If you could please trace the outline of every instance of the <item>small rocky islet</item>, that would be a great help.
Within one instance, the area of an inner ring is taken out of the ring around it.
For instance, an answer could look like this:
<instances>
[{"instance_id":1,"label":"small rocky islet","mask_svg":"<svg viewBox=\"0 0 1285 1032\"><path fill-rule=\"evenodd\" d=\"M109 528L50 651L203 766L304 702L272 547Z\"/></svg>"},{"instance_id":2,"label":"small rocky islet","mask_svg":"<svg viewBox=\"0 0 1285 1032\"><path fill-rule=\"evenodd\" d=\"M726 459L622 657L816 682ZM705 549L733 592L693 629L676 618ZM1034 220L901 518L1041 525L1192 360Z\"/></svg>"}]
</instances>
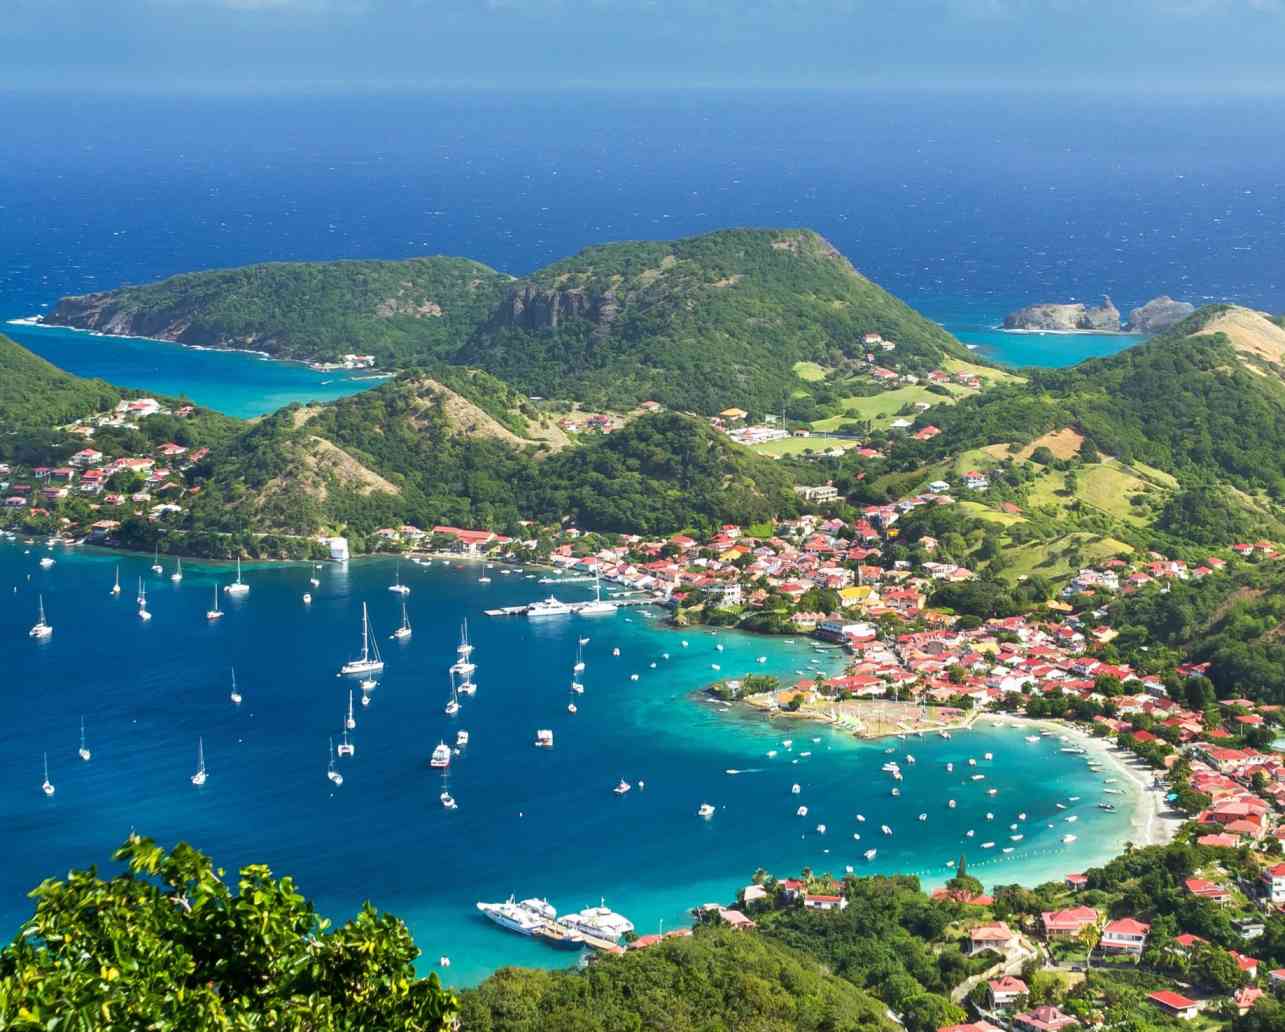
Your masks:
<instances>
[{"instance_id":1,"label":"small rocky islet","mask_svg":"<svg viewBox=\"0 0 1285 1032\"><path fill-rule=\"evenodd\" d=\"M1099 307L1079 303L1039 303L1022 308L1007 315L1003 323L1003 329L1051 332L1130 333L1149 335L1157 333L1179 322L1193 313L1196 308L1191 304L1162 294L1131 310L1127 319L1122 321L1121 314L1108 296Z\"/></svg>"}]
</instances>

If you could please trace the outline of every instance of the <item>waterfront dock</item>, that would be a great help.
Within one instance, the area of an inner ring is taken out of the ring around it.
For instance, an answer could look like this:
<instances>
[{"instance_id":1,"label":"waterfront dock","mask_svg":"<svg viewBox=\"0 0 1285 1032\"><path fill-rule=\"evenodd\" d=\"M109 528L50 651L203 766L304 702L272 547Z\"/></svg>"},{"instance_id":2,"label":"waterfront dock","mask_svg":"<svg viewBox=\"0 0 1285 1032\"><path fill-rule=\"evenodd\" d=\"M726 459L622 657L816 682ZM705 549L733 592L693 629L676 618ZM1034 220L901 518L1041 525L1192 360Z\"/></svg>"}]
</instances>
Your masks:
<instances>
[{"instance_id":1,"label":"waterfront dock","mask_svg":"<svg viewBox=\"0 0 1285 1032\"><path fill-rule=\"evenodd\" d=\"M560 948L572 947L587 947L604 953L621 954L625 952L625 948L616 942L577 930L571 930L555 921L546 920L534 931L533 936Z\"/></svg>"}]
</instances>

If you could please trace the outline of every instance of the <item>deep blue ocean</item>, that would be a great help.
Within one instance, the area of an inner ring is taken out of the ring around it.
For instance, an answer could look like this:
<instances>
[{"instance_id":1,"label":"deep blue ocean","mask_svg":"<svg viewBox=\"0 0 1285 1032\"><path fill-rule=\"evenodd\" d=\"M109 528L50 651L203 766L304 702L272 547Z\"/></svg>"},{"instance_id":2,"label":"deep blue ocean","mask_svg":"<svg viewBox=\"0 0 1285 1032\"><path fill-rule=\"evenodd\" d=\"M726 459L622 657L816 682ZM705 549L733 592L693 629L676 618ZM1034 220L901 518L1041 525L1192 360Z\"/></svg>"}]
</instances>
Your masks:
<instances>
[{"instance_id":1,"label":"deep blue ocean","mask_svg":"<svg viewBox=\"0 0 1285 1032\"><path fill-rule=\"evenodd\" d=\"M6 151L0 170L0 319L34 314L61 296L197 269L266 260L459 254L518 275L605 239L672 237L736 225L813 227L829 237L862 271L994 358L1020 364L1060 365L1122 348L1130 338L1003 335L993 330L1007 310L1036 301L1113 299L1123 311L1161 292L1193 301L1230 300L1279 312L1285 303L1285 109L1271 99L1225 99L833 93L676 92L665 94L468 94L290 99L0 97ZM21 340L81 373L128 374L102 341L45 343L40 333L15 333ZM265 372L243 356L190 388L200 401L219 401L210 376L235 389ZM137 360L137 386L174 382L170 358ZM332 396L337 388L296 367L298 396ZM278 381L264 388L273 403L290 392ZM249 403L238 395L226 403L240 415Z\"/></svg>"},{"instance_id":2,"label":"deep blue ocean","mask_svg":"<svg viewBox=\"0 0 1285 1032\"><path fill-rule=\"evenodd\" d=\"M492 926L474 912L475 901L541 895L566 912L606 900L645 932L686 922L690 906L731 899L759 865L784 875L801 870L913 872L934 883L950 877L946 863L966 851L970 870L988 884L1053 878L1113 855L1130 836L1128 794L1116 814L1095 808L1107 784L1053 737L1029 744L1020 730L988 727L954 736L868 744L817 726L727 712L691 694L722 675L833 670L840 656L809 641L665 629L636 609L598 618L487 618L483 609L537 599L551 589L518 573L480 584L478 567L400 565L413 634L404 644L387 638L401 618L391 559L324 566L307 606L308 566L246 567L249 596L222 601L228 613L216 623L205 619L215 585L231 579L229 568L187 563L181 585L150 572L151 559L58 547L51 570L38 566L43 544L0 543L0 627L11 683L24 689L0 731L0 810L12 845L0 874L0 927L11 929L31 910L22 893L73 866L103 865L132 828L166 843L190 840L230 870L253 861L293 875L326 914L342 920L367 898L407 920L430 966L450 956L449 982L469 984L503 963L562 964L573 958ZM361 602L367 603L387 664L368 708L356 704L355 757L338 761L345 782L337 788L326 779L329 738L338 739L353 678L337 677L338 668L359 649ZM468 617L479 690L453 719L444 714L460 621ZM471 741L448 771L456 812L440 806L441 775L426 766L432 748L464 728ZM571 672L580 636L589 637L577 714L567 713ZM898 799L880 768L892 747L907 773ZM54 634L44 642L27 638L41 594ZM200 790L189 783L201 736L210 778ZM134 597L139 576L146 582L151 622L140 621ZM55 796L40 793L42 752L47 752ZM553 750L533 748L539 727L555 731ZM82 714L92 760L76 756ZM567 600L587 597L582 583L554 589ZM621 798L611 791L621 778L640 786ZM229 697L233 666L243 702L235 707ZM695 813L703 801L719 808L708 822ZM118 562L124 591L109 596Z\"/></svg>"}]
</instances>

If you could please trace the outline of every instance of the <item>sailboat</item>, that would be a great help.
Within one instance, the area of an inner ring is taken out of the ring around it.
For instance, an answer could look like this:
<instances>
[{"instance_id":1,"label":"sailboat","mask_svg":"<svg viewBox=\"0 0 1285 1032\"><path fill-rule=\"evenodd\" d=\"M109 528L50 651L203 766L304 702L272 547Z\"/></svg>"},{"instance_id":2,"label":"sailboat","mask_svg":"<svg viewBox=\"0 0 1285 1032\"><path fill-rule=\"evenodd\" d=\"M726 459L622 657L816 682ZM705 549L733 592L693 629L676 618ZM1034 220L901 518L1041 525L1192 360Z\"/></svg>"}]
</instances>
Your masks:
<instances>
[{"instance_id":1,"label":"sailboat","mask_svg":"<svg viewBox=\"0 0 1285 1032\"><path fill-rule=\"evenodd\" d=\"M231 671L232 685L230 695L230 699L234 705L240 705L242 701L242 696L238 689L235 674L235 667Z\"/></svg>"},{"instance_id":2,"label":"sailboat","mask_svg":"<svg viewBox=\"0 0 1285 1032\"><path fill-rule=\"evenodd\" d=\"M389 586L388 590L404 596L409 594L411 590L409 586L403 585L400 581L400 563L398 563L396 568L395 583Z\"/></svg>"},{"instance_id":3,"label":"sailboat","mask_svg":"<svg viewBox=\"0 0 1285 1032\"><path fill-rule=\"evenodd\" d=\"M177 564L175 572L171 574L170 578L172 582L177 583L182 581L183 575L181 557L178 557Z\"/></svg>"},{"instance_id":4,"label":"sailboat","mask_svg":"<svg viewBox=\"0 0 1285 1032\"><path fill-rule=\"evenodd\" d=\"M449 716L453 716L458 713L460 708L458 700L458 696L454 678L454 674L451 674L451 697L445 707L444 712Z\"/></svg>"},{"instance_id":5,"label":"sailboat","mask_svg":"<svg viewBox=\"0 0 1285 1032\"><path fill-rule=\"evenodd\" d=\"M341 743L337 749L337 754L341 757L351 757L355 755L355 745L348 740L348 722L346 718L343 723L342 738Z\"/></svg>"},{"instance_id":6,"label":"sailboat","mask_svg":"<svg viewBox=\"0 0 1285 1032\"><path fill-rule=\"evenodd\" d=\"M146 609L146 595L145 588L140 577L139 596L139 608L138 615L144 621L149 621L153 615Z\"/></svg>"},{"instance_id":7,"label":"sailboat","mask_svg":"<svg viewBox=\"0 0 1285 1032\"><path fill-rule=\"evenodd\" d=\"M140 577L137 597L137 601L140 606L145 603L145 593L143 589L142 578Z\"/></svg>"},{"instance_id":8,"label":"sailboat","mask_svg":"<svg viewBox=\"0 0 1285 1032\"><path fill-rule=\"evenodd\" d=\"M405 600L402 604L402 614L403 618L401 626L393 632L392 638L398 640L404 640L409 638L412 633L412 629L409 623Z\"/></svg>"},{"instance_id":9,"label":"sailboat","mask_svg":"<svg viewBox=\"0 0 1285 1032\"><path fill-rule=\"evenodd\" d=\"M40 639L48 638L53 632L52 626L46 622L45 612L43 606L43 596L40 595L38 605L38 619L35 625L29 631L29 637Z\"/></svg>"},{"instance_id":10,"label":"sailboat","mask_svg":"<svg viewBox=\"0 0 1285 1032\"><path fill-rule=\"evenodd\" d=\"M443 778L442 791L439 798L444 808L448 810L456 810L458 807L456 802L449 792L447 785L447 777L444 772Z\"/></svg>"},{"instance_id":11,"label":"sailboat","mask_svg":"<svg viewBox=\"0 0 1285 1032\"><path fill-rule=\"evenodd\" d=\"M46 796L54 796L55 789L49 778L47 759L47 753L42 753L44 772L41 788Z\"/></svg>"},{"instance_id":12,"label":"sailboat","mask_svg":"<svg viewBox=\"0 0 1285 1032\"><path fill-rule=\"evenodd\" d=\"M333 738L329 739L329 750L330 754L329 759L327 776L329 780L337 786L342 785L343 781L342 774L335 768L335 754Z\"/></svg>"},{"instance_id":13,"label":"sailboat","mask_svg":"<svg viewBox=\"0 0 1285 1032\"><path fill-rule=\"evenodd\" d=\"M345 722L345 727L349 730L355 729L356 725L353 708L353 694L350 689L348 697L348 705L347 714Z\"/></svg>"},{"instance_id":14,"label":"sailboat","mask_svg":"<svg viewBox=\"0 0 1285 1032\"><path fill-rule=\"evenodd\" d=\"M207 611L207 620L217 620L223 616L223 612L219 607L219 591L216 583L213 591L214 599L214 604L212 609Z\"/></svg>"},{"instance_id":15,"label":"sailboat","mask_svg":"<svg viewBox=\"0 0 1285 1032\"><path fill-rule=\"evenodd\" d=\"M157 545L154 554L154 562L151 568L153 573L159 574L163 572L163 568L159 561L159 545Z\"/></svg>"},{"instance_id":16,"label":"sailboat","mask_svg":"<svg viewBox=\"0 0 1285 1032\"><path fill-rule=\"evenodd\" d=\"M317 588L320 584L320 580L316 577L316 571L320 569L320 564L315 565L313 574L310 578L310 585Z\"/></svg>"},{"instance_id":17,"label":"sailboat","mask_svg":"<svg viewBox=\"0 0 1285 1032\"><path fill-rule=\"evenodd\" d=\"M191 777L191 783L195 786L199 787L204 785L207 779L207 773L204 756L203 745L203 737L198 737L198 763L196 772Z\"/></svg>"},{"instance_id":18,"label":"sailboat","mask_svg":"<svg viewBox=\"0 0 1285 1032\"><path fill-rule=\"evenodd\" d=\"M584 671L585 667L582 654L582 646L578 646L576 663L573 666L573 674L578 674Z\"/></svg>"},{"instance_id":19,"label":"sailboat","mask_svg":"<svg viewBox=\"0 0 1285 1032\"><path fill-rule=\"evenodd\" d=\"M82 760L88 762L91 758L91 753L86 744L85 729L85 724L83 716L81 717L80 738L80 745L77 753Z\"/></svg>"},{"instance_id":20,"label":"sailboat","mask_svg":"<svg viewBox=\"0 0 1285 1032\"><path fill-rule=\"evenodd\" d=\"M367 604L363 602L362 611L362 641L361 658L348 661L341 668L340 674L347 675L378 672L383 669L384 664L379 652L377 643L371 636L369 625ZM374 688L374 681L369 684ZM366 681L361 687L366 688Z\"/></svg>"},{"instance_id":21,"label":"sailboat","mask_svg":"<svg viewBox=\"0 0 1285 1032\"><path fill-rule=\"evenodd\" d=\"M577 610L578 615L608 615L616 613L618 607L613 603L602 599L599 573L595 569L595 597L594 601L582 604Z\"/></svg>"},{"instance_id":22,"label":"sailboat","mask_svg":"<svg viewBox=\"0 0 1285 1032\"><path fill-rule=\"evenodd\" d=\"M117 564L115 571L115 582L113 587L110 594L114 597L120 595L121 591L119 572L119 567Z\"/></svg>"},{"instance_id":23,"label":"sailboat","mask_svg":"<svg viewBox=\"0 0 1285 1032\"><path fill-rule=\"evenodd\" d=\"M475 647L469 642L467 620L462 623L460 643L457 647L457 662L450 668L453 673L462 674L467 680L477 667L470 658Z\"/></svg>"},{"instance_id":24,"label":"sailboat","mask_svg":"<svg viewBox=\"0 0 1285 1032\"><path fill-rule=\"evenodd\" d=\"M237 566L237 575L235 581L225 586L223 590L229 595L238 596L246 594L250 591L250 587L242 581L240 560L239 555L236 560Z\"/></svg>"}]
</instances>

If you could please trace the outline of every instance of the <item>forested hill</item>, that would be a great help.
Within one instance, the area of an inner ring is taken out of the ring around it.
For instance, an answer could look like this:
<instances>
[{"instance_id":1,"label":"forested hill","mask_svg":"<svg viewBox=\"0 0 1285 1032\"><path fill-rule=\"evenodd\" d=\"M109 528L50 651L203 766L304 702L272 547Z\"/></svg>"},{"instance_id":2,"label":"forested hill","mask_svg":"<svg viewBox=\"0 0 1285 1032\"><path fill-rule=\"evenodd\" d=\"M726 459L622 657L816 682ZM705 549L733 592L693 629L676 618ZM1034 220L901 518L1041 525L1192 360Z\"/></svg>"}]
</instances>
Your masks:
<instances>
[{"instance_id":1,"label":"forested hill","mask_svg":"<svg viewBox=\"0 0 1285 1032\"><path fill-rule=\"evenodd\" d=\"M963 452L967 449L998 444L1025 444L1049 432L1071 426L1097 451L1130 462L1140 462L1173 473L1188 482L1211 478L1227 481L1243 491L1264 492L1277 502L1285 499L1285 332L1265 315L1229 306L1213 306L1200 311L1158 337L1107 358L1087 361L1070 368L1026 370L1027 381L999 387L953 406L934 408L930 419L944 431L930 445L905 448L905 458L913 460Z\"/></svg>"},{"instance_id":2,"label":"forested hill","mask_svg":"<svg viewBox=\"0 0 1285 1032\"><path fill-rule=\"evenodd\" d=\"M669 242L627 242L594 247L550 266L510 287L504 304L458 355L460 361L484 368L534 394L572 397L595 404L624 408L651 397L673 407L709 414L730 406L753 410L776 410L787 396L796 361L811 361L831 366L863 354L862 335L874 332L896 343L895 360L902 371L931 370L945 354L965 358L968 352L945 331L857 272L828 241L808 230L730 230Z\"/></svg>"},{"instance_id":3,"label":"forested hill","mask_svg":"<svg viewBox=\"0 0 1285 1032\"><path fill-rule=\"evenodd\" d=\"M826 240L808 230L731 230L669 242L626 242L593 247L518 281L467 259L438 257L382 262L279 263L185 274L158 283L63 299L46 318L46 322L119 334L159 337L189 344L260 350L283 358L332 359L346 353L373 354L383 367L404 368L440 361L486 369L526 393L625 408L652 398L674 408L711 414L729 406L775 412L800 383L792 368L800 360L831 366L863 356L862 335L876 332L897 345L886 360L904 372L927 371L947 355L966 357L967 351L942 329L858 273Z\"/></svg>"},{"instance_id":4,"label":"forested hill","mask_svg":"<svg viewBox=\"0 0 1285 1032\"><path fill-rule=\"evenodd\" d=\"M448 355L489 315L502 296L509 277L472 260L438 256L395 261L349 261L264 264L183 274L156 283L62 299L44 322L115 334L154 337L195 345L257 350L279 357L331 360L348 353L373 354L383 366L405 366Z\"/></svg>"},{"instance_id":5,"label":"forested hill","mask_svg":"<svg viewBox=\"0 0 1285 1032\"><path fill-rule=\"evenodd\" d=\"M7 337L0 335L0 425L40 428L53 427L111 407L128 393L101 380L84 379L65 372L17 344Z\"/></svg>"}]
</instances>

